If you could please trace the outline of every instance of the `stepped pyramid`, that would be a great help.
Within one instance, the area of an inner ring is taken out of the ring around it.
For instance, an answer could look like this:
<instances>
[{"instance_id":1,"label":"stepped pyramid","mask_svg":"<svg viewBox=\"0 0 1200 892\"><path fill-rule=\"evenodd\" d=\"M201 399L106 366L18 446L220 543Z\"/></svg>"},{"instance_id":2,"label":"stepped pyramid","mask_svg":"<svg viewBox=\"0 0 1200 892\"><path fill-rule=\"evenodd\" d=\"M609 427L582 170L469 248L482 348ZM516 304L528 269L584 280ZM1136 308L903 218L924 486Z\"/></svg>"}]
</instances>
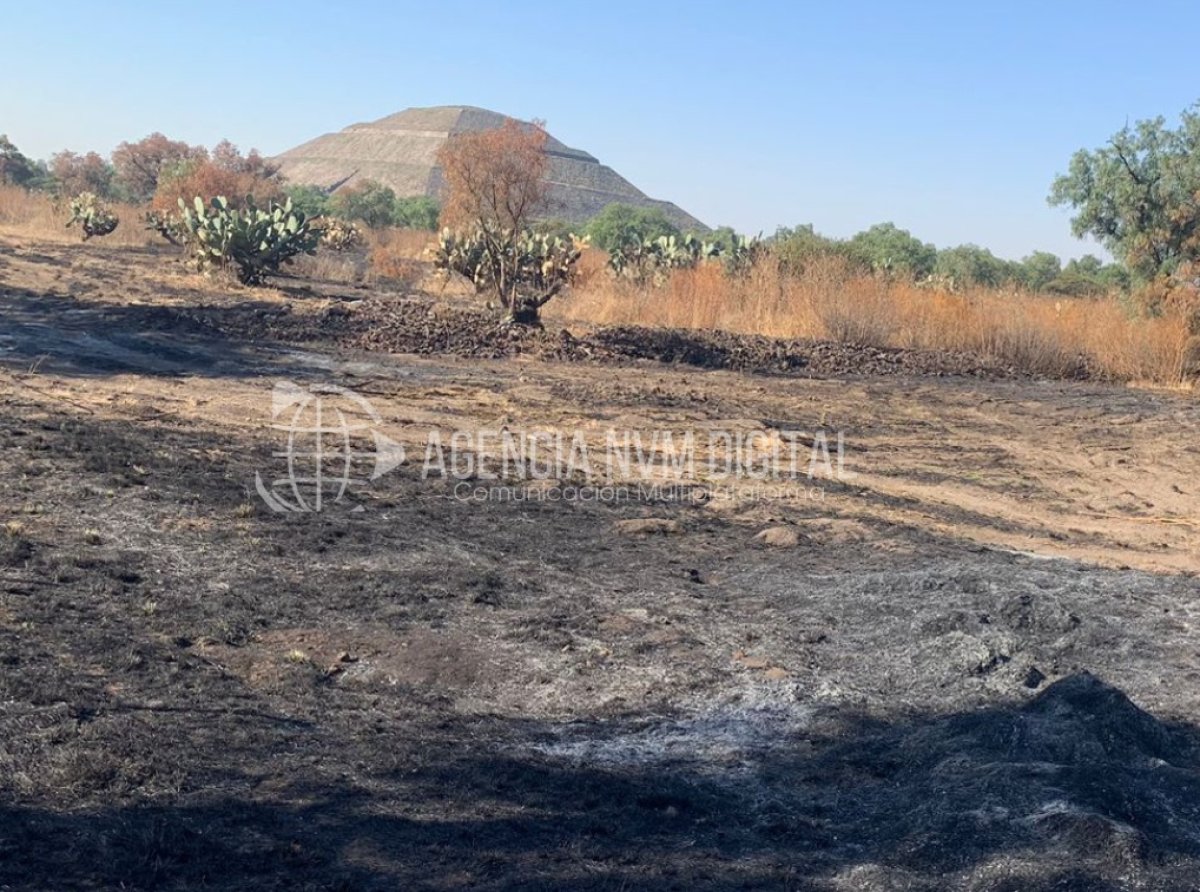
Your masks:
<instances>
[{"instance_id":1,"label":"stepped pyramid","mask_svg":"<svg viewBox=\"0 0 1200 892\"><path fill-rule=\"evenodd\" d=\"M451 134L484 130L501 126L507 118L493 111L467 106L412 108L371 122L351 125L338 132L326 134L285 152L274 159L290 182L337 189L369 178L390 186L399 196L438 195L443 181L436 160L438 150ZM550 157L546 216L575 223L584 223L610 203L660 208L668 218L684 231L706 232L708 227L672 203L652 199L593 156L549 137L545 148Z\"/></svg>"}]
</instances>

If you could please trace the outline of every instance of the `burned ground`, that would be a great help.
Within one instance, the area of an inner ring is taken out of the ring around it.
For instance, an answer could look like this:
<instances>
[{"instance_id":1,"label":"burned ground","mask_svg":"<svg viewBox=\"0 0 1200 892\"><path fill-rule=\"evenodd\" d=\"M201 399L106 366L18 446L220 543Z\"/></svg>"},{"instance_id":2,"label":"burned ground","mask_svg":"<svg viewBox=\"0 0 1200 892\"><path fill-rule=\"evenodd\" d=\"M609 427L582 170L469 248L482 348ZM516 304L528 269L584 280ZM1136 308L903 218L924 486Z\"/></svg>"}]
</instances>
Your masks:
<instances>
[{"instance_id":1,"label":"burned ground","mask_svg":"<svg viewBox=\"0 0 1200 892\"><path fill-rule=\"evenodd\" d=\"M0 883L6 888L271 889L1190 889L1200 865L1200 644L1195 619L1197 411L1190 398L1085 382L1016 380L948 371L822 378L811 359L788 374L710 370L603 356L597 361L429 348L424 356L382 354L354 318L410 318L408 338L430 314L468 312L370 297L361 305L224 289L185 277L155 282L151 256L42 246L4 258L0 442L6 469L0 548ZM467 502L411 461L352 494L358 510L276 515L257 498L253 478L275 464L279 432L269 427L272 382L341 383L369 397L390 437L414 447L428 428L549 428L601 437L605 428L844 431L853 479L815 481L820 498L659 502ZM623 340L626 335L519 335L554 351Z\"/></svg>"}]
</instances>

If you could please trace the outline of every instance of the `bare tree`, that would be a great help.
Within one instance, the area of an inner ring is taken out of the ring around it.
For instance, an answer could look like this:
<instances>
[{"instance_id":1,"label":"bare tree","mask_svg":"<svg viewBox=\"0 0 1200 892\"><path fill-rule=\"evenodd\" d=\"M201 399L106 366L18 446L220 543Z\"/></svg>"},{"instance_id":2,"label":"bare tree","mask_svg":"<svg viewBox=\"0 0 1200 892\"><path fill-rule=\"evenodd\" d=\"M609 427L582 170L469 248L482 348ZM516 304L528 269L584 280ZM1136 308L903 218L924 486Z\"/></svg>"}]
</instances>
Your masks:
<instances>
[{"instance_id":1,"label":"bare tree","mask_svg":"<svg viewBox=\"0 0 1200 892\"><path fill-rule=\"evenodd\" d=\"M546 199L545 175L548 163L545 149L547 135L541 122L528 124L509 119L500 127L478 132L455 134L443 145L437 154L445 182L442 216L443 226L476 230L485 247L484 262L490 267L488 278L510 321L536 322L539 308L550 295L522 295L519 290L522 283L519 245Z\"/></svg>"},{"instance_id":2,"label":"bare tree","mask_svg":"<svg viewBox=\"0 0 1200 892\"><path fill-rule=\"evenodd\" d=\"M139 202L149 201L157 187L160 175L166 169L185 161L200 161L207 157L207 153L203 147L189 145L185 142L171 140L162 134L155 132L135 143L123 142L112 152L112 162L115 169L115 179L124 189L130 199Z\"/></svg>"}]
</instances>

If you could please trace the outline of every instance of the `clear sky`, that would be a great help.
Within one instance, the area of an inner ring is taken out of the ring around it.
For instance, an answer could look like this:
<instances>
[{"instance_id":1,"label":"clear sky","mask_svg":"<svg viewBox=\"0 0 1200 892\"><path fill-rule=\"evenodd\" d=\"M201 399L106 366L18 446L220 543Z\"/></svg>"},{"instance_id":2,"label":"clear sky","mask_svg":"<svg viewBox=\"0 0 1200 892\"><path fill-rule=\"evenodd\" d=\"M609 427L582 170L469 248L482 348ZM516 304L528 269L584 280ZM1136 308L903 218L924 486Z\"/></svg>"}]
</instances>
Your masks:
<instances>
[{"instance_id":1,"label":"clear sky","mask_svg":"<svg viewBox=\"0 0 1200 892\"><path fill-rule=\"evenodd\" d=\"M809 222L828 235L844 236L887 219L940 247L972 241L1013 259L1040 248L1070 257L1096 249L1070 236L1067 213L1044 202L1051 181L1078 148L1099 146L1128 120L1164 115L1170 119L1200 98L1193 39L1200 30L1200 4L1194 2L1084 2L1057 0L992 2L648 3L397 2L60 2L6 4L0 130L34 158L65 148L109 152L118 142L155 132L209 146L222 138L272 154L328 131L414 106L469 103L523 118L543 118L553 136L595 155L653 197L672 200L711 225L729 224L750 233Z\"/></svg>"}]
</instances>

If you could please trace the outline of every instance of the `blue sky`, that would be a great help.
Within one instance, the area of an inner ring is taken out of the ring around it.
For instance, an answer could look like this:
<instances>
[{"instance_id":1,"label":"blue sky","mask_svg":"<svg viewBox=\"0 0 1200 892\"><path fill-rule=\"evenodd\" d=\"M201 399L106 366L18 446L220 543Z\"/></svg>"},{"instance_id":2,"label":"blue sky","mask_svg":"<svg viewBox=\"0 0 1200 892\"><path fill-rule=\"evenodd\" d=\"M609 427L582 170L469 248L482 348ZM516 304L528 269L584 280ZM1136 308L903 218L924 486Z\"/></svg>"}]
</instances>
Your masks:
<instances>
[{"instance_id":1,"label":"blue sky","mask_svg":"<svg viewBox=\"0 0 1200 892\"><path fill-rule=\"evenodd\" d=\"M524 118L543 118L553 136L594 154L653 197L673 200L711 225L729 224L752 233L806 222L839 237L887 219L940 246L974 241L1010 258L1041 248L1072 257L1096 248L1070 236L1067 213L1044 202L1051 180L1077 148L1098 146L1127 121L1162 115L1172 118L1200 97L1189 37L1200 31L1200 5L1181 2L880 3L493 3L165 2L151 5L131 2L15 4L5 10L5 83L0 89L0 128L31 156L44 157L60 149L110 151L118 142L161 131L172 137L211 145L223 137L270 154L348 124L419 105L472 104Z\"/></svg>"}]
</instances>

